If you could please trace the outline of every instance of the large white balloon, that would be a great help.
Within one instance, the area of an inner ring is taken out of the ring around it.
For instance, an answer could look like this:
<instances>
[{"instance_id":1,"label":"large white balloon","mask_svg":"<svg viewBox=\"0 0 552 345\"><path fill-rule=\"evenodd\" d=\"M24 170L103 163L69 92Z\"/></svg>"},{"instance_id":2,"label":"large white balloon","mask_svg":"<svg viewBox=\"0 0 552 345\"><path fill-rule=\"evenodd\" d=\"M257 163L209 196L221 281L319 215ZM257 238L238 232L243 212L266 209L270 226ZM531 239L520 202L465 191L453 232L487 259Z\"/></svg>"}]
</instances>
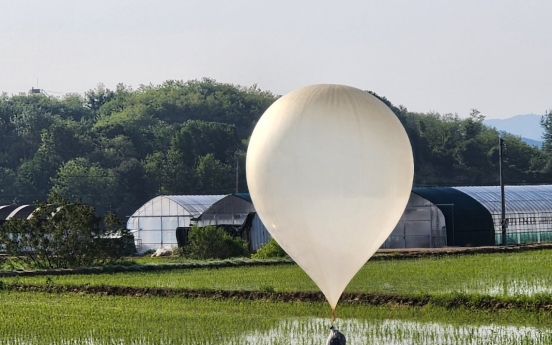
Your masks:
<instances>
[{"instance_id":1,"label":"large white balloon","mask_svg":"<svg viewBox=\"0 0 552 345\"><path fill-rule=\"evenodd\" d=\"M334 310L343 291L351 279L388 237L404 211L411 191L413 176L413 157L409 140L403 127L393 112L381 101L365 91L342 85L312 85L294 91L283 96L267 109L254 129L248 148L246 165L249 190L257 212L270 233L295 262L314 280Z\"/></svg>"}]
</instances>

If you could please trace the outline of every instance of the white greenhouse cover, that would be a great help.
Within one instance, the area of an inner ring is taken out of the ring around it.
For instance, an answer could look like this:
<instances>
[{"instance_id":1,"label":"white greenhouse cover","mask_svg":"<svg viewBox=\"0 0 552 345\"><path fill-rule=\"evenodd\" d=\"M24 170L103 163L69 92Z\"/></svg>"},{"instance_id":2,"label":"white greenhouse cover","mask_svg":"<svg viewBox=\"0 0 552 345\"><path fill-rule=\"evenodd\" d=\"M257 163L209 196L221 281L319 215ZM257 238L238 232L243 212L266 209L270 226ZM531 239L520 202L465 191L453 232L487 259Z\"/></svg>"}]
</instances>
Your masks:
<instances>
[{"instance_id":1,"label":"white greenhouse cover","mask_svg":"<svg viewBox=\"0 0 552 345\"><path fill-rule=\"evenodd\" d=\"M535 185L533 186L505 186L505 208L507 213L548 213L552 212L552 185ZM466 187L452 187L470 196L487 208L491 214L501 214L501 195L499 186L470 186Z\"/></svg>"},{"instance_id":2,"label":"white greenhouse cover","mask_svg":"<svg viewBox=\"0 0 552 345\"><path fill-rule=\"evenodd\" d=\"M138 251L144 251L150 249L155 249L168 246L177 246L176 231L177 227L186 227L190 226L191 218L196 218L213 204L219 200L225 197L225 195L163 195L152 199L139 208L129 219L127 223L127 228L134 234Z\"/></svg>"},{"instance_id":3,"label":"white greenhouse cover","mask_svg":"<svg viewBox=\"0 0 552 345\"><path fill-rule=\"evenodd\" d=\"M201 214L213 204L227 195L163 195L154 198L146 203L135 212L131 217L150 216L171 216L188 215L197 216Z\"/></svg>"}]
</instances>

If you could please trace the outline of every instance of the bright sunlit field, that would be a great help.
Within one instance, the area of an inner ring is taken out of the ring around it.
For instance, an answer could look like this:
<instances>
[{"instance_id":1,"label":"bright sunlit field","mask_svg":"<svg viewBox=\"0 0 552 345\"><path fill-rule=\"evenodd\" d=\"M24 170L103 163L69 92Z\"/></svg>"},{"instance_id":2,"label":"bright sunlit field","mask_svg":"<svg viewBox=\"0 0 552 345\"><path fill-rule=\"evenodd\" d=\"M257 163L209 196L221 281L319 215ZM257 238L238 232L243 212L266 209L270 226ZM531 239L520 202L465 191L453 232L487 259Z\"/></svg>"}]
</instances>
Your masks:
<instances>
[{"instance_id":1,"label":"bright sunlit field","mask_svg":"<svg viewBox=\"0 0 552 345\"><path fill-rule=\"evenodd\" d=\"M498 296L529 296L541 294L552 294L552 250L541 250L507 254L503 253L468 255L408 260L392 260L370 261L361 269L348 286L346 292L365 292L390 293L403 295L420 294L439 294L452 292ZM142 287L180 288L222 290L266 290L283 292L288 291L318 291L317 287L299 266L286 264L278 266L266 266L208 269L196 269L169 271L141 272L87 275L75 275L42 277L1 278L5 283L16 282L31 284L45 284L46 282L65 285L108 285Z\"/></svg>"},{"instance_id":2,"label":"bright sunlit field","mask_svg":"<svg viewBox=\"0 0 552 345\"><path fill-rule=\"evenodd\" d=\"M330 326L328 305L322 303L286 303L259 301L244 301L147 297L120 297L65 294L19 293L4 293L0 294L0 314L2 318L0 325L0 344L322 344ZM551 314L546 312L530 313L520 310L481 311L477 313L462 308L448 309L434 307L352 306L340 307L341 318L335 323L348 335L350 344L551 344L552 332L548 327Z\"/></svg>"},{"instance_id":3,"label":"bright sunlit field","mask_svg":"<svg viewBox=\"0 0 552 345\"><path fill-rule=\"evenodd\" d=\"M204 268L166 271L79 275L0 278L4 291L0 291L0 344L310 344L323 344L328 333L330 309L327 303L299 301L292 302L215 298L155 297L149 296L105 296L80 292L68 293L21 292L7 288L11 285L99 285L217 290L239 290L283 292L317 291L316 286L297 265L284 265L208 269ZM419 308L389 303L376 306L364 303L341 303L338 307L337 326L348 336L349 344L490 344L552 344L551 311L544 308L530 311L521 307L505 308L467 308L460 304L444 308L431 303ZM544 298L550 300L552 293L552 250L541 250L528 252L464 255L435 258L372 261L367 263L348 286L348 292L392 293L401 296L421 294L435 296L458 293L468 296L491 296L495 298Z\"/></svg>"}]
</instances>

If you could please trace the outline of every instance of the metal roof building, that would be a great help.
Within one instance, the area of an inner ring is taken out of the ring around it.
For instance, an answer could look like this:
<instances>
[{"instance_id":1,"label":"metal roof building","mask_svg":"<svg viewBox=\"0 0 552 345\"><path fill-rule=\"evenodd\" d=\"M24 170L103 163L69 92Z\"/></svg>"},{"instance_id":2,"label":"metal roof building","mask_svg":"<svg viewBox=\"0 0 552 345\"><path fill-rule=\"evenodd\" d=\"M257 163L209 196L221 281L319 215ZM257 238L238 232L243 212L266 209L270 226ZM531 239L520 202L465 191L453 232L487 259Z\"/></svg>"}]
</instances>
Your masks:
<instances>
[{"instance_id":1,"label":"metal roof building","mask_svg":"<svg viewBox=\"0 0 552 345\"><path fill-rule=\"evenodd\" d=\"M216 202L203 213L198 220L198 226L214 225L239 227L242 232L241 237L248 242L250 251L257 251L262 245L270 240L270 234L258 216L249 193L236 193L225 197Z\"/></svg>"},{"instance_id":2,"label":"metal roof building","mask_svg":"<svg viewBox=\"0 0 552 345\"><path fill-rule=\"evenodd\" d=\"M149 249L154 249L167 246L177 246L176 231L177 227L189 227L191 218L197 218L213 204L224 197L226 195L163 195L152 199L139 208L127 221L127 227L134 235L138 251L145 251Z\"/></svg>"}]
</instances>

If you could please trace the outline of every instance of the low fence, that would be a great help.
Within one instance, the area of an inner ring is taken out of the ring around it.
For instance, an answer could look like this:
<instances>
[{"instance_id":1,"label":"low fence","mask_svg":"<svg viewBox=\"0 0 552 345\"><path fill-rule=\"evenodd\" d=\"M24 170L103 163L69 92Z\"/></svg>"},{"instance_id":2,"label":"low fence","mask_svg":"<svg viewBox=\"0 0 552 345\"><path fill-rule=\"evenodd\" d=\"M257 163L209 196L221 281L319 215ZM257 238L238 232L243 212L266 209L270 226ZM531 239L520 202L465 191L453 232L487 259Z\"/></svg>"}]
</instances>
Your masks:
<instances>
[{"instance_id":1,"label":"low fence","mask_svg":"<svg viewBox=\"0 0 552 345\"><path fill-rule=\"evenodd\" d=\"M505 217L507 222L506 236L507 244L520 244L541 243L552 242L552 213L536 212L538 213L506 213ZM502 244L502 237L501 214L492 214L492 216L495 228L495 244Z\"/></svg>"}]
</instances>

